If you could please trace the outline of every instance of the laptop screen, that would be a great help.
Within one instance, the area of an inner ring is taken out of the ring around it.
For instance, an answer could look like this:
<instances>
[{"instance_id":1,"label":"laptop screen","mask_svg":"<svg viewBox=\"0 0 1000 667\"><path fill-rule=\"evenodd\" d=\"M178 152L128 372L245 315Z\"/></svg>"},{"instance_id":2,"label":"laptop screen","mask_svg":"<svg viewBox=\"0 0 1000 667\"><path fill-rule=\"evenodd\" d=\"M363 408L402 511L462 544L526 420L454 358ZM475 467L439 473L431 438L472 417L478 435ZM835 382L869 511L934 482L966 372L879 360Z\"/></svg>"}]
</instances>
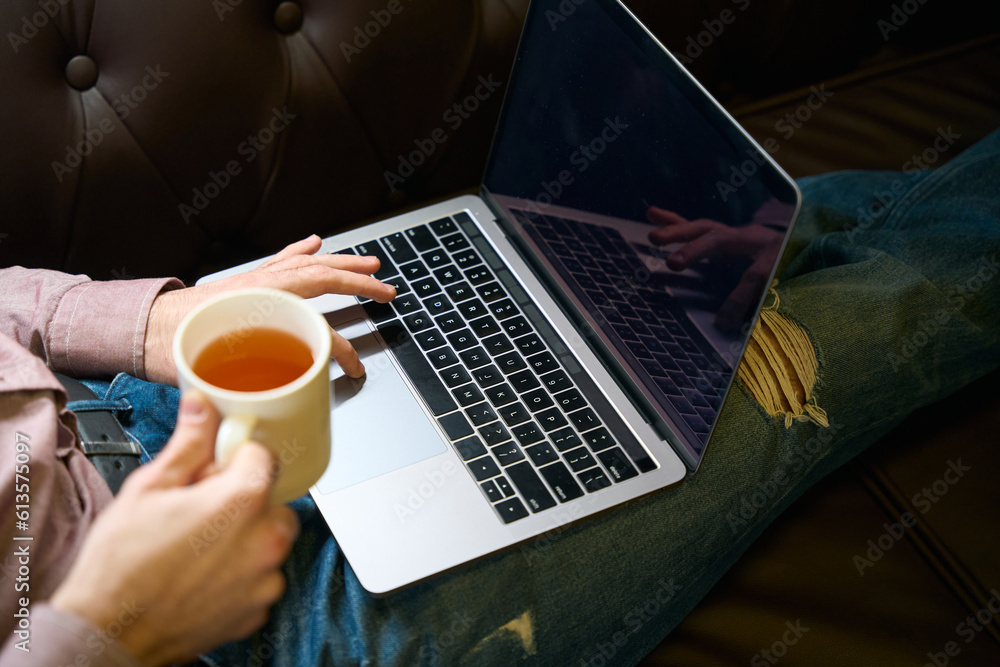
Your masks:
<instances>
[{"instance_id":1,"label":"laptop screen","mask_svg":"<svg viewBox=\"0 0 1000 667\"><path fill-rule=\"evenodd\" d=\"M484 195L504 213L501 222L590 338L592 344L668 427L689 465L696 468L717 419L798 206L798 189L619 3L612 0L532 0L484 182Z\"/></svg>"}]
</instances>

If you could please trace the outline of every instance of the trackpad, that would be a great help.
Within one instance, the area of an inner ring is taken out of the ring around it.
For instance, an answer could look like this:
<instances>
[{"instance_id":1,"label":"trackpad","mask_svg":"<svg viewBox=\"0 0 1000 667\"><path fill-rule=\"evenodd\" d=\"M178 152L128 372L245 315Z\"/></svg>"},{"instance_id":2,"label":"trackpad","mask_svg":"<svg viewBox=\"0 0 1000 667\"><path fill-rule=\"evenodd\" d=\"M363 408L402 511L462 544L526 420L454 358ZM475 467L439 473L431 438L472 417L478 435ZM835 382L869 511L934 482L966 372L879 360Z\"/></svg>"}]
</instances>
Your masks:
<instances>
[{"instance_id":1,"label":"trackpad","mask_svg":"<svg viewBox=\"0 0 1000 667\"><path fill-rule=\"evenodd\" d=\"M322 493L330 493L445 452L447 447L383 348L364 321L355 320L336 327L337 331L354 344L366 368L366 378L360 381L347 377L337 364L331 364L332 418L333 441L331 463L315 487Z\"/></svg>"}]
</instances>

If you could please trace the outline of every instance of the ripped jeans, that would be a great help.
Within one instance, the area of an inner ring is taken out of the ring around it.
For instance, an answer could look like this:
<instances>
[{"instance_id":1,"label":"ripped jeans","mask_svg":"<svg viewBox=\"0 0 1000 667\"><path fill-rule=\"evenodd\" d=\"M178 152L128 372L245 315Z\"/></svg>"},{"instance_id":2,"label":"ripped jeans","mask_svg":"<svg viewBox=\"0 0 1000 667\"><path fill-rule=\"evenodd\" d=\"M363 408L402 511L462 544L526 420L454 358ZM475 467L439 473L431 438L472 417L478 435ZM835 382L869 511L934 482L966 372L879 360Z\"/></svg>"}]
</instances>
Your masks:
<instances>
[{"instance_id":1,"label":"ripped jeans","mask_svg":"<svg viewBox=\"0 0 1000 667\"><path fill-rule=\"evenodd\" d=\"M826 415L827 427L812 419L789 419L778 409L765 410L740 381L731 390L700 472L680 484L585 522L555 529L533 541L381 599L372 598L361 587L309 496L294 502L303 530L284 569L289 587L264 628L245 640L225 645L202 658L210 665L499 665L522 664L599 666L636 663L676 626L777 515L813 484L875 442L915 409L934 402L999 365L1000 350L1000 132L994 134L938 170L912 173L842 172L801 180L806 202L780 266L776 314L806 335L815 351L813 374L812 404ZM125 425L154 454L172 431L178 392L129 378L117 380L114 390L128 396L134 408Z\"/></svg>"}]
</instances>

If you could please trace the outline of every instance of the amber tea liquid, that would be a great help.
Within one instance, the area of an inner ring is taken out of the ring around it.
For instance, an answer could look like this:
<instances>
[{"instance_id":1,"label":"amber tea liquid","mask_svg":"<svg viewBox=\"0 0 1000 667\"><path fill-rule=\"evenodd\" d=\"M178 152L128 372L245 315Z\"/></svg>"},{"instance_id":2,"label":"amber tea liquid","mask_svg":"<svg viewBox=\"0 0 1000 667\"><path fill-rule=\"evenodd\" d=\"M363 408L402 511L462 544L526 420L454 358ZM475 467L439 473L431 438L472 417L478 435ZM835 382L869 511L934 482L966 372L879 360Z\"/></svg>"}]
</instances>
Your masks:
<instances>
[{"instance_id":1,"label":"amber tea liquid","mask_svg":"<svg viewBox=\"0 0 1000 667\"><path fill-rule=\"evenodd\" d=\"M227 334L211 342L197 357L192 365L192 370L205 381L222 389L247 392L265 391L286 385L305 374L315 361L309 346L291 334L276 329L260 328L251 329L249 333L240 332Z\"/></svg>"}]
</instances>

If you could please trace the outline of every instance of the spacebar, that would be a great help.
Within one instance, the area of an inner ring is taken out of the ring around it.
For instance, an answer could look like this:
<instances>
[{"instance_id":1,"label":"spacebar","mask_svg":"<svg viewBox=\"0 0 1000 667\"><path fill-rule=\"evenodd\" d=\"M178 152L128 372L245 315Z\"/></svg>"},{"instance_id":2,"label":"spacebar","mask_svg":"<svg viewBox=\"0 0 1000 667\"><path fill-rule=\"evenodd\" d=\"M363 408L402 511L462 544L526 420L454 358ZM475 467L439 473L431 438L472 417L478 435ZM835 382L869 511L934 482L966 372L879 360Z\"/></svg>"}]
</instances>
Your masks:
<instances>
[{"instance_id":1,"label":"spacebar","mask_svg":"<svg viewBox=\"0 0 1000 667\"><path fill-rule=\"evenodd\" d=\"M409 333L398 321L398 319L380 326L376 329L400 363L410 380L433 414L438 416L456 409L456 403Z\"/></svg>"}]
</instances>

